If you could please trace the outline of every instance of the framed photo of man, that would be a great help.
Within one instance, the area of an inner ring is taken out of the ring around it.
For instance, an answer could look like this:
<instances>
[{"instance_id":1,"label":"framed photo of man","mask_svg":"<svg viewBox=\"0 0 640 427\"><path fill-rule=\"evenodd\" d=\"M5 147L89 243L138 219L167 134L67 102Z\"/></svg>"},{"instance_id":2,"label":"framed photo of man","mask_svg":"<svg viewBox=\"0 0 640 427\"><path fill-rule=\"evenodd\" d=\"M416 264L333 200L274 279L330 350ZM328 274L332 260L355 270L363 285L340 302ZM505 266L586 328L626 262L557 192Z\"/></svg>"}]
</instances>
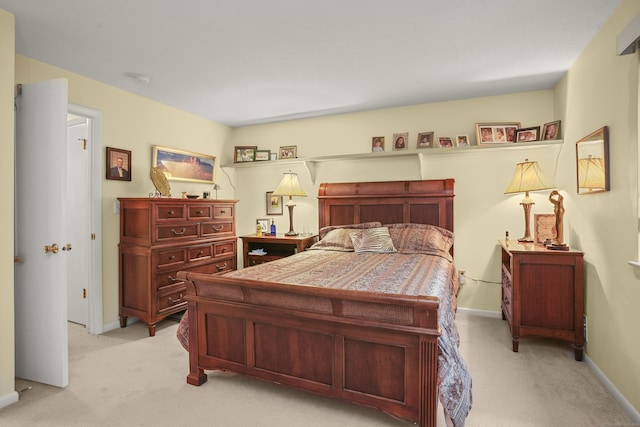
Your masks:
<instances>
[{"instance_id":1,"label":"framed photo of man","mask_svg":"<svg viewBox=\"0 0 640 427\"><path fill-rule=\"evenodd\" d=\"M106 147L106 179L112 180L131 181L131 151L116 148Z\"/></svg>"}]
</instances>

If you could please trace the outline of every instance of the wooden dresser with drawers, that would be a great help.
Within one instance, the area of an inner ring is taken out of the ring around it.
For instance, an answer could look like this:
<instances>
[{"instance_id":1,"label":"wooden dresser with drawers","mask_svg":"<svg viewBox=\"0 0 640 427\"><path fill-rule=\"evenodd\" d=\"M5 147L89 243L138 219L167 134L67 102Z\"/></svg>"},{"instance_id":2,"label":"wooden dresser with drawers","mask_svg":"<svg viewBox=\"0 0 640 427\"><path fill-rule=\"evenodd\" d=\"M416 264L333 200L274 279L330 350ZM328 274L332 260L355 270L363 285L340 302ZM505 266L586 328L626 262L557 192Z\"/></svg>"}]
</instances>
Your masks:
<instances>
[{"instance_id":1,"label":"wooden dresser with drawers","mask_svg":"<svg viewBox=\"0 0 640 427\"><path fill-rule=\"evenodd\" d=\"M149 336L154 336L157 323L170 315L186 309L185 283L177 279L177 271L189 271L214 274L236 269L236 254L237 240L235 224L235 200L227 200L152 198L119 198L120 206L119 285L119 314L121 327L126 327L128 315L136 317L149 326Z\"/></svg>"}]
</instances>

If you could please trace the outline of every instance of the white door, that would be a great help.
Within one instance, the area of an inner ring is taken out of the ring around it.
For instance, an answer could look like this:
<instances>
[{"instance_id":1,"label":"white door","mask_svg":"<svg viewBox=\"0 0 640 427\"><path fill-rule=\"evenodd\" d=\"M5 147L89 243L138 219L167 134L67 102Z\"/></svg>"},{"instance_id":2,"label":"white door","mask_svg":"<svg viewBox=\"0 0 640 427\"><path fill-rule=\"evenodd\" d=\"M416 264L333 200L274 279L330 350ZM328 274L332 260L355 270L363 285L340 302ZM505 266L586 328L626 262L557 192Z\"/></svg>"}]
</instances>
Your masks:
<instances>
[{"instance_id":1,"label":"white door","mask_svg":"<svg viewBox=\"0 0 640 427\"><path fill-rule=\"evenodd\" d=\"M90 184L90 150L91 146L88 142L88 119L78 117L68 122L67 133L67 204L68 220L74 225L69 231L68 239L74 242L72 250L67 252L66 256L68 281L67 298L68 321L86 326L88 318L88 299L91 233Z\"/></svg>"},{"instance_id":2,"label":"white door","mask_svg":"<svg viewBox=\"0 0 640 427\"><path fill-rule=\"evenodd\" d=\"M68 386L67 280L65 244L74 242L67 241L66 219L66 175L67 153L66 147L67 121L67 81L63 79L22 85L22 93L16 98L16 231L16 255L23 261L15 265L15 361L17 377L61 387ZM44 249L55 245L58 249L57 253Z\"/></svg>"}]
</instances>

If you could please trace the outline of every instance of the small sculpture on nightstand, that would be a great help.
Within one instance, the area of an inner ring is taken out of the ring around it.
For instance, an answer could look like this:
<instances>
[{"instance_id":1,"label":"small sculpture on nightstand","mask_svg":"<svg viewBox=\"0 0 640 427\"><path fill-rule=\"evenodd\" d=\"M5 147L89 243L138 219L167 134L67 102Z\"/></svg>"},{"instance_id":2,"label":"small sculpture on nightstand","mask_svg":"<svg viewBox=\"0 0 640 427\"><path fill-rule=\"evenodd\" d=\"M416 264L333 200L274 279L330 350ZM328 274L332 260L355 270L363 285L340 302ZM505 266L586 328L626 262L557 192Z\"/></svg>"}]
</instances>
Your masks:
<instances>
[{"instance_id":1,"label":"small sculpture on nightstand","mask_svg":"<svg viewBox=\"0 0 640 427\"><path fill-rule=\"evenodd\" d=\"M563 197L557 190L553 190L549 196L549 200L554 206L555 222L556 236L553 242L546 245L548 249L559 250L569 250L568 246L563 242L563 218L565 210L563 206Z\"/></svg>"}]
</instances>

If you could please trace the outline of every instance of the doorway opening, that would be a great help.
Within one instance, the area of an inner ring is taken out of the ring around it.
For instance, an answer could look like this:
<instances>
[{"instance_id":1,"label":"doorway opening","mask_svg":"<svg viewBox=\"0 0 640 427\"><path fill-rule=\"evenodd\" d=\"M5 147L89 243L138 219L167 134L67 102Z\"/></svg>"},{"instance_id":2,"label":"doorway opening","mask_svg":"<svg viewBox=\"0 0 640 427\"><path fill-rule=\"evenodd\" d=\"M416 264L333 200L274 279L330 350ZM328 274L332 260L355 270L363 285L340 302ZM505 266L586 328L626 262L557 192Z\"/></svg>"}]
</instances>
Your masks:
<instances>
[{"instance_id":1,"label":"doorway opening","mask_svg":"<svg viewBox=\"0 0 640 427\"><path fill-rule=\"evenodd\" d=\"M69 304L69 320L76 322L77 311L85 310L86 316L86 328L88 333L94 335L100 334L104 331L103 318L102 283L102 187L102 115L99 111L69 103L68 108L69 117L68 126L68 144L82 144L86 146L88 185L79 192L76 197L70 196L70 202L87 223L85 227L81 227L81 232L88 232L88 236L82 236L87 243L86 254L82 266L70 266L70 270L74 270L79 273L76 278L69 276L70 281L76 281L75 286L70 283L68 290L74 294L68 296ZM73 174L84 173L74 168L73 163L69 163L68 180L77 179ZM80 302L86 295L86 304ZM71 313L75 308L76 314ZM68 146L68 157L70 151Z\"/></svg>"}]
</instances>

